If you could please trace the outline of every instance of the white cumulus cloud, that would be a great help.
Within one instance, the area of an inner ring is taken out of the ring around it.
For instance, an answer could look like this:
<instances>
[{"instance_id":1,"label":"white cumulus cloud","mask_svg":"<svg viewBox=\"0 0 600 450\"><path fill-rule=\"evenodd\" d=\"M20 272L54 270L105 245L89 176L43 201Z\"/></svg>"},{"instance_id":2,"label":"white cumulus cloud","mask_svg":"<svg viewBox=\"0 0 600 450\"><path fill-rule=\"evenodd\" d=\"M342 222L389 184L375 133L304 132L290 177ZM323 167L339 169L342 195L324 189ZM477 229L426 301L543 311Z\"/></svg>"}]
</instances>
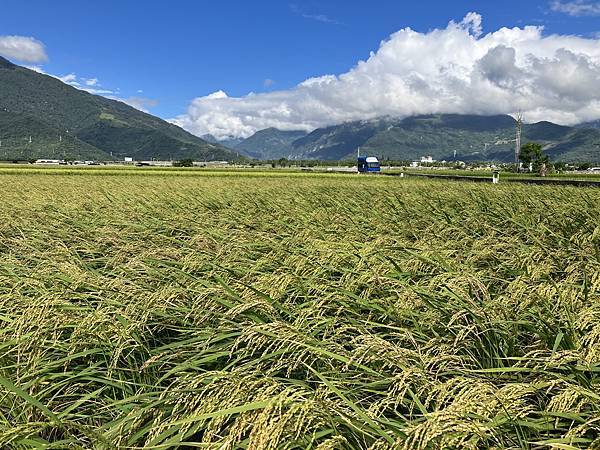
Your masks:
<instances>
[{"instance_id":1,"label":"white cumulus cloud","mask_svg":"<svg viewBox=\"0 0 600 450\"><path fill-rule=\"evenodd\" d=\"M567 35L544 35L543 27L505 28L483 35L481 15L470 12L460 23L450 22L447 27L423 33L407 28L400 30L381 43L379 49L346 73L311 78L290 89L258 94L251 93L243 97L230 97L222 91L194 99L184 114L174 118L173 122L198 135L209 133L217 137L234 136L246 137L260 129L270 127L311 130L318 127L353 120L369 119L385 115L401 117L429 113L498 114L523 112L527 121L548 120L564 124L570 124L600 118L600 40Z\"/></svg>"},{"instance_id":2,"label":"white cumulus cloud","mask_svg":"<svg viewBox=\"0 0 600 450\"><path fill-rule=\"evenodd\" d=\"M9 35L0 36L0 56L28 63L39 63L46 62L48 58L46 53L44 44L32 37Z\"/></svg>"},{"instance_id":3,"label":"white cumulus cloud","mask_svg":"<svg viewBox=\"0 0 600 450\"><path fill-rule=\"evenodd\" d=\"M66 84L77 87L82 85L77 80L78 78L75 73L71 73L63 76L54 76L61 81Z\"/></svg>"},{"instance_id":4,"label":"white cumulus cloud","mask_svg":"<svg viewBox=\"0 0 600 450\"><path fill-rule=\"evenodd\" d=\"M54 77L66 84L94 95L101 95L109 97L119 93L116 91L102 87L97 78L90 78L80 77L73 73L62 76L47 74L48 75ZM41 68L29 67L33 70L35 70L41 73L45 73Z\"/></svg>"},{"instance_id":5,"label":"white cumulus cloud","mask_svg":"<svg viewBox=\"0 0 600 450\"><path fill-rule=\"evenodd\" d=\"M62 76L47 74L58 79L64 83L83 91L96 95L100 95L110 99L122 102L143 112L149 113L150 109L158 105L158 101L153 99L137 96L133 96L125 98L121 97L120 89L110 89L103 87L98 78L90 78L80 77L73 73ZM30 69L35 70L41 73L45 73L40 67L29 67Z\"/></svg>"},{"instance_id":6,"label":"white cumulus cloud","mask_svg":"<svg viewBox=\"0 0 600 450\"><path fill-rule=\"evenodd\" d=\"M80 77L73 73L61 76L50 74L44 71L43 67L35 66L26 66L26 67L39 73L53 77L68 85L91 94L104 96L104 97L122 102L143 112L149 113L150 109L158 105L158 101L153 99L136 96L125 98L120 97L119 89L114 90L105 88L101 85L98 78L90 78ZM140 89L138 93L142 92Z\"/></svg>"}]
</instances>

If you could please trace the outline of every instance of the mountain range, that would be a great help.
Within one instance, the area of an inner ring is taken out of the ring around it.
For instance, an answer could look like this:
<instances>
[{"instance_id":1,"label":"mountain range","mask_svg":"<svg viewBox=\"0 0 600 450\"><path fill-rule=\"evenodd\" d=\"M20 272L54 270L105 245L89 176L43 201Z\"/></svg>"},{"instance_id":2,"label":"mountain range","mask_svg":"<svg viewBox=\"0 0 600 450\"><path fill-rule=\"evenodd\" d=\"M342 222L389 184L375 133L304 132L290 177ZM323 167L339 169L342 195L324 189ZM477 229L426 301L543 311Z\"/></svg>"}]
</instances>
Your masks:
<instances>
[{"instance_id":1,"label":"mountain range","mask_svg":"<svg viewBox=\"0 0 600 450\"><path fill-rule=\"evenodd\" d=\"M107 160L131 157L137 160L154 159L236 160L244 157L267 160L284 158L297 160L303 159L337 160L355 158L357 147L361 148L363 154L376 155L384 159L409 160L431 155L436 160L463 160L514 161L515 119L507 115L469 115L447 114L424 115L405 118L383 117L377 119L348 122L316 129L310 132L299 130L262 129L246 139L234 137L218 140L210 134L198 137L179 127L116 100L94 95L68 85L53 77L14 64L0 56L0 160L56 158ZM539 141L552 160L570 162L600 162L600 120L571 127L544 122L523 125L522 142Z\"/></svg>"},{"instance_id":2,"label":"mountain range","mask_svg":"<svg viewBox=\"0 0 600 450\"><path fill-rule=\"evenodd\" d=\"M219 144L231 149L235 148L236 146L244 140L244 138L231 136L226 137L219 140L214 135L210 134L205 134L200 136L200 138L207 142L215 144Z\"/></svg>"},{"instance_id":3,"label":"mountain range","mask_svg":"<svg viewBox=\"0 0 600 450\"><path fill-rule=\"evenodd\" d=\"M600 120L595 120L597 121L593 121L584 123L577 125L577 127L582 128L591 128L600 129Z\"/></svg>"},{"instance_id":4,"label":"mountain range","mask_svg":"<svg viewBox=\"0 0 600 450\"><path fill-rule=\"evenodd\" d=\"M237 153L220 144L207 142L168 122L138 110L122 102L91 94L68 85L55 78L14 64L0 56L0 160L47 158L57 158L108 160L129 157L139 160L155 158L163 160L189 158L200 160L229 160L237 158Z\"/></svg>"},{"instance_id":5,"label":"mountain range","mask_svg":"<svg viewBox=\"0 0 600 450\"><path fill-rule=\"evenodd\" d=\"M395 160L411 160L430 155L437 160L460 160L464 161L483 160L510 162L514 160L514 146L516 123L514 118L508 115L481 116L477 115L439 114L416 116L402 119L387 117L370 120L349 122L317 129L309 133L302 131L284 131L271 128L260 131L231 147L250 157L261 159L314 159L329 160L354 159L359 146L362 153ZM600 162L600 129L594 128L593 123L575 127L561 126L547 121L523 125L522 142L536 141L542 144L545 152L552 160L570 162Z\"/></svg>"},{"instance_id":6,"label":"mountain range","mask_svg":"<svg viewBox=\"0 0 600 450\"><path fill-rule=\"evenodd\" d=\"M235 146L235 149L244 152L247 156L259 159L277 159L284 157L292 159L296 153L292 144L307 135L307 131L297 130L281 130L274 128L268 128L259 131Z\"/></svg>"}]
</instances>

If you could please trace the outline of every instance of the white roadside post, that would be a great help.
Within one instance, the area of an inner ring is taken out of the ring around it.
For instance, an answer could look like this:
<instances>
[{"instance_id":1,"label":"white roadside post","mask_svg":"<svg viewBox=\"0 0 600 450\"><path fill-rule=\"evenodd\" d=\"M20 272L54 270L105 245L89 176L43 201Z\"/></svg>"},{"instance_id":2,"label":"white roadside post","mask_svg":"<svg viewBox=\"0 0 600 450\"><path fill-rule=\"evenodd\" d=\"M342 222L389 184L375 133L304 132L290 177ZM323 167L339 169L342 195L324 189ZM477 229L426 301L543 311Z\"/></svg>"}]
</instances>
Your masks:
<instances>
[{"instance_id":1,"label":"white roadside post","mask_svg":"<svg viewBox=\"0 0 600 450\"><path fill-rule=\"evenodd\" d=\"M498 184L499 182L499 171L495 170L497 171L493 171L492 183L494 184Z\"/></svg>"}]
</instances>

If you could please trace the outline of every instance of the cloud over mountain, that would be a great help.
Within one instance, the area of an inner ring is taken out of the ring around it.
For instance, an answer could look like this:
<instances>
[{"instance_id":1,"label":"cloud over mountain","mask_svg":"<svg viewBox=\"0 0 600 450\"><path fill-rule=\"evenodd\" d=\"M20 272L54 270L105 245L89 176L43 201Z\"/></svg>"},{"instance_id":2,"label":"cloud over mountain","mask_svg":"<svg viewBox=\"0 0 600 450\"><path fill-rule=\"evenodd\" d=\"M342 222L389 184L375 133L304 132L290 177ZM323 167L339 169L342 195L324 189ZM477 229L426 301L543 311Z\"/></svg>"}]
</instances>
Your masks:
<instances>
[{"instance_id":1,"label":"cloud over mountain","mask_svg":"<svg viewBox=\"0 0 600 450\"><path fill-rule=\"evenodd\" d=\"M567 35L543 35L543 27L505 28L483 35L481 15L469 13L460 23L450 22L445 29L437 29L424 33L405 28L393 34L365 61L361 61L349 71L340 75L327 75L309 79L291 89L231 98L222 91L194 99L185 113L172 121L198 135L209 133L217 137L232 136L249 136L257 130L269 127L310 130L325 125L386 115L403 117L417 114L438 113L500 114L522 111L528 121L551 120L565 125L600 118L600 40Z\"/></svg>"},{"instance_id":2,"label":"cloud over mountain","mask_svg":"<svg viewBox=\"0 0 600 450\"><path fill-rule=\"evenodd\" d=\"M28 63L40 63L48 60L44 44L32 37L18 36L10 35L0 36L0 56Z\"/></svg>"}]
</instances>

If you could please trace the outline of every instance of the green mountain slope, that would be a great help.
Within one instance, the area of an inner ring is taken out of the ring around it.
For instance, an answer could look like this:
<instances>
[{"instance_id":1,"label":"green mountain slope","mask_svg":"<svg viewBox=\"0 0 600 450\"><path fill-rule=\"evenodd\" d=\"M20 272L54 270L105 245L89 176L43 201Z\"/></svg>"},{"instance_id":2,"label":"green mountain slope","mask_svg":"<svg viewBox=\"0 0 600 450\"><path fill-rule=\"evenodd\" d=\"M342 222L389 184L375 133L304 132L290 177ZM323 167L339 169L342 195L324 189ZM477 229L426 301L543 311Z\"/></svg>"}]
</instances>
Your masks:
<instances>
[{"instance_id":1,"label":"green mountain slope","mask_svg":"<svg viewBox=\"0 0 600 450\"><path fill-rule=\"evenodd\" d=\"M235 149L245 153L247 155L259 159L278 159L283 157L288 158L292 157L294 151L292 145L293 142L307 135L307 132L300 130L279 130L275 128L268 128L260 131L234 146Z\"/></svg>"},{"instance_id":2,"label":"green mountain slope","mask_svg":"<svg viewBox=\"0 0 600 450\"><path fill-rule=\"evenodd\" d=\"M600 129L600 120L596 120L594 121L589 122L578 124L580 125L576 125L577 128L589 128Z\"/></svg>"},{"instance_id":3,"label":"green mountain slope","mask_svg":"<svg viewBox=\"0 0 600 450\"><path fill-rule=\"evenodd\" d=\"M48 158L53 159L68 159L110 160L110 155L66 132L61 132L55 128L30 116L0 110L0 160L23 160Z\"/></svg>"},{"instance_id":4,"label":"green mountain slope","mask_svg":"<svg viewBox=\"0 0 600 450\"><path fill-rule=\"evenodd\" d=\"M210 134L205 134L200 136L200 138L207 142L221 145L229 149L235 149L238 144L242 142L244 138L229 137L221 140L217 139L214 135Z\"/></svg>"},{"instance_id":5,"label":"green mountain slope","mask_svg":"<svg viewBox=\"0 0 600 450\"><path fill-rule=\"evenodd\" d=\"M362 146L379 131L385 128L387 124L386 118L372 121L361 121L345 123L339 125L322 128L315 130L306 136L297 140L292 143L295 157L301 159L309 158L331 160L342 159L348 157L355 157L357 147Z\"/></svg>"},{"instance_id":6,"label":"green mountain slope","mask_svg":"<svg viewBox=\"0 0 600 450\"><path fill-rule=\"evenodd\" d=\"M411 117L391 124L379 132L364 144L365 151L392 159L414 159L429 155L439 160L467 160L498 159L498 155L506 154L511 156L513 144L509 142L514 136L515 121L509 116L435 115Z\"/></svg>"},{"instance_id":7,"label":"green mountain slope","mask_svg":"<svg viewBox=\"0 0 600 450\"><path fill-rule=\"evenodd\" d=\"M600 129L594 129L562 126L547 122L538 122L540 123L524 125L524 135L527 140L539 142L544 144L544 151L554 160L570 162L600 162Z\"/></svg>"},{"instance_id":8,"label":"green mountain slope","mask_svg":"<svg viewBox=\"0 0 600 450\"><path fill-rule=\"evenodd\" d=\"M514 161L515 120L507 115L486 116L447 114L419 116L400 119L386 117L369 121L357 121L318 129L291 144L293 150L291 157L297 159L350 159L355 157L357 147L361 147L363 154L371 154L390 159L410 160L429 155L438 160L479 160ZM566 127L547 122L523 125L522 142L534 141L542 143L545 151L555 160L571 162L600 162L600 130Z\"/></svg>"},{"instance_id":9,"label":"green mountain slope","mask_svg":"<svg viewBox=\"0 0 600 450\"><path fill-rule=\"evenodd\" d=\"M209 143L163 120L140 111L121 102L90 94L67 85L52 77L15 65L0 56L0 109L6 113L0 121L0 136L10 133L9 116L27 117L46 125L45 131L40 131L38 142L42 153L46 144L48 155L72 152L76 158L93 159L112 154L116 158L131 156L137 159L179 159L183 158L206 159L234 159L236 154L218 144ZM66 148L55 145L60 136L68 135L88 145L76 145L77 141L67 141L73 146ZM28 154L23 148L8 142L2 149L7 155L12 152ZM38 133L34 127L26 135Z\"/></svg>"},{"instance_id":10,"label":"green mountain slope","mask_svg":"<svg viewBox=\"0 0 600 450\"><path fill-rule=\"evenodd\" d=\"M509 139L514 128L514 120L508 116L491 116L432 115L398 119L386 117L374 120L350 122L335 126L318 129L292 144L298 158L337 159L354 158L358 146L366 153L392 159L412 159L429 154L437 159L452 158L455 150L464 159L483 159L487 143L495 143L493 151L498 151L502 146L501 141ZM505 150L509 149L510 145L505 145Z\"/></svg>"},{"instance_id":11,"label":"green mountain slope","mask_svg":"<svg viewBox=\"0 0 600 450\"><path fill-rule=\"evenodd\" d=\"M392 159L414 159L429 155L438 160L472 160L495 159L506 160L512 157L514 144L510 141L514 138L515 120L509 116L481 116L448 114L450 115L434 115L411 117L395 123L378 133L364 145L365 150Z\"/></svg>"}]
</instances>

